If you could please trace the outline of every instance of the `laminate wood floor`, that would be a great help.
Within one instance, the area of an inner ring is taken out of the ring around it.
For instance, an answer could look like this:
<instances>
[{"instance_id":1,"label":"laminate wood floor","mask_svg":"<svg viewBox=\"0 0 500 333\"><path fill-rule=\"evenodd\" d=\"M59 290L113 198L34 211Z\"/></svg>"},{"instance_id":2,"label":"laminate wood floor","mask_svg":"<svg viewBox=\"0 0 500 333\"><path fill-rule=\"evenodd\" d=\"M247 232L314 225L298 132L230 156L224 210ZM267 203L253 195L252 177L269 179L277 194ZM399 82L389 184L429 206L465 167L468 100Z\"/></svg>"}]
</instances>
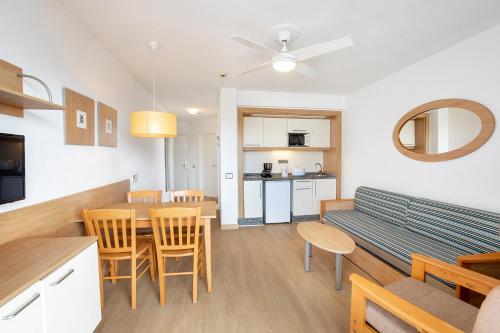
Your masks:
<instances>
[{"instance_id":1,"label":"laminate wood floor","mask_svg":"<svg viewBox=\"0 0 500 333\"><path fill-rule=\"evenodd\" d=\"M175 276L167 279L167 303L163 306L159 306L158 285L152 285L148 275L144 275L138 283L137 310L130 310L130 282L123 280L114 285L105 280L103 319L96 331L110 333L141 332L313 332L347 332L350 312L350 284L347 277L353 272L368 276L349 260L343 259L343 290L335 291L334 255L313 247L310 272L304 272L304 241L296 231L297 224L284 224L242 228L238 230L220 231L218 222L214 221L212 229L213 259L213 293L207 293L205 280L199 280L197 304L191 302L191 276ZM172 259L169 263L169 271L189 267L187 258L177 262ZM120 270L129 268L124 266Z\"/></svg>"}]
</instances>

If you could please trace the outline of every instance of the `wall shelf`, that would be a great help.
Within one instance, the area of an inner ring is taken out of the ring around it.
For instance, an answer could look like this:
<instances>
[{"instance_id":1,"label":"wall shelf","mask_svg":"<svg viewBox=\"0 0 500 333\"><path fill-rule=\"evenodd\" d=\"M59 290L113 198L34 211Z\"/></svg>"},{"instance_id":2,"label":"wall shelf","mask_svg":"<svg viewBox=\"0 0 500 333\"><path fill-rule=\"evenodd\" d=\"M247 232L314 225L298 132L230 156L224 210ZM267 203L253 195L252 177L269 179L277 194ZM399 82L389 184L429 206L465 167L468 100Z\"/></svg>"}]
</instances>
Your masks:
<instances>
[{"instance_id":1,"label":"wall shelf","mask_svg":"<svg viewBox=\"0 0 500 333\"><path fill-rule=\"evenodd\" d=\"M21 68L0 59L0 113L17 117L24 117L24 109L49 110L64 110L66 107L39 98L23 94L23 82L19 74L23 74Z\"/></svg>"},{"instance_id":2,"label":"wall shelf","mask_svg":"<svg viewBox=\"0 0 500 333\"><path fill-rule=\"evenodd\" d=\"M311 151L334 151L335 149L336 148L328 147L243 147L243 151L296 151L306 151L304 152Z\"/></svg>"}]
</instances>

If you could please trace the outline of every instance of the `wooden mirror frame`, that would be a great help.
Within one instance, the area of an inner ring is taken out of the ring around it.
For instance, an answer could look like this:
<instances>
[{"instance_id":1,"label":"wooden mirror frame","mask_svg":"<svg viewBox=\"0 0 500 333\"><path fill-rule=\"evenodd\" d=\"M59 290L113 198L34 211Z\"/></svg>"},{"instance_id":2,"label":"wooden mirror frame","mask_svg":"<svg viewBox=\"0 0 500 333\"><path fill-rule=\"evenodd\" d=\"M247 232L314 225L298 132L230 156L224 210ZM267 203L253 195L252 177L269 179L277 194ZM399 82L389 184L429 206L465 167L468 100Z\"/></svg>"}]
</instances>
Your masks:
<instances>
[{"instance_id":1,"label":"wooden mirror frame","mask_svg":"<svg viewBox=\"0 0 500 333\"><path fill-rule=\"evenodd\" d=\"M495 127L495 120L491 111L483 105L474 101L462 99L442 99L423 104L415 108L406 114L399 120L394 129L392 137L394 145L400 153L410 158L421 161L430 162L435 162L451 160L464 156L471 153L481 147L490 138L494 131ZM431 154L416 153L406 148L400 141L400 132L402 128L408 121L421 114L431 110L451 107L465 109L473 113L481 119L481 128L480 133L476 136L474 140L463 146L454 150L445 153Z\"/></svg>"}]
</instances>

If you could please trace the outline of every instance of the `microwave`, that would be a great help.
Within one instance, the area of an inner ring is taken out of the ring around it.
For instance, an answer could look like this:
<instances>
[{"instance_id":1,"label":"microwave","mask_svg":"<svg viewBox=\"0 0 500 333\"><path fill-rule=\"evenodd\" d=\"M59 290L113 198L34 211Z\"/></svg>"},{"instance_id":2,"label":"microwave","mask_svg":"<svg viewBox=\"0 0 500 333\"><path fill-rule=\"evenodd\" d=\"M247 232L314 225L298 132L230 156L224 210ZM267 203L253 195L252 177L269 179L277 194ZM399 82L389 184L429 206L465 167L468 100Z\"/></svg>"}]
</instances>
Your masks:
<instances>
[{"instance_id":1,"label":"microwave","mask_svg":"<svg viewBox=\"0 0 500 333\"><path fill-rule=\"evenodd\" d=\"M309 147L310 145L310 134L308 133L289 133L288 136L288 146L291 147Z\"/></svg>"}]
</instances>

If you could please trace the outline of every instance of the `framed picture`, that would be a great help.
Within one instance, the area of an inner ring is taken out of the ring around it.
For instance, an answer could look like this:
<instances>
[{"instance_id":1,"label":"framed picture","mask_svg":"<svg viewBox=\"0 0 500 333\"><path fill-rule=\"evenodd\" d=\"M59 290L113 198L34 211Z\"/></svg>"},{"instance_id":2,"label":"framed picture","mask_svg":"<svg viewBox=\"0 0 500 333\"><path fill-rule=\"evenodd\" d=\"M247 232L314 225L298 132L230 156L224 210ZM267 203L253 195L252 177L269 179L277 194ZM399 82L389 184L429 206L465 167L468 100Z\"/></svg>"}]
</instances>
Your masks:
<instances>
[{"instance_id":1,"label":"framed picture","mask_svg":"<svg viewBox=\"0 0 500 333\"><path fill-rule=\"evenodd\" d=\"M93 146L95 143L95 104L94 100L90 98L64 87L65 113L65 142L69 145L84 145Z\"/></svg>"},{"instance_id":2,"label":"framed picture","mask_svg":"<svg viewBox=\"0 0 500 333\"><path fill-rule=\"evenodd\" d=\"M99 102L98 104L99 122L99 145L109 147L117 147L117 111L103 103Z\"/></svg>"}]
</instances>

